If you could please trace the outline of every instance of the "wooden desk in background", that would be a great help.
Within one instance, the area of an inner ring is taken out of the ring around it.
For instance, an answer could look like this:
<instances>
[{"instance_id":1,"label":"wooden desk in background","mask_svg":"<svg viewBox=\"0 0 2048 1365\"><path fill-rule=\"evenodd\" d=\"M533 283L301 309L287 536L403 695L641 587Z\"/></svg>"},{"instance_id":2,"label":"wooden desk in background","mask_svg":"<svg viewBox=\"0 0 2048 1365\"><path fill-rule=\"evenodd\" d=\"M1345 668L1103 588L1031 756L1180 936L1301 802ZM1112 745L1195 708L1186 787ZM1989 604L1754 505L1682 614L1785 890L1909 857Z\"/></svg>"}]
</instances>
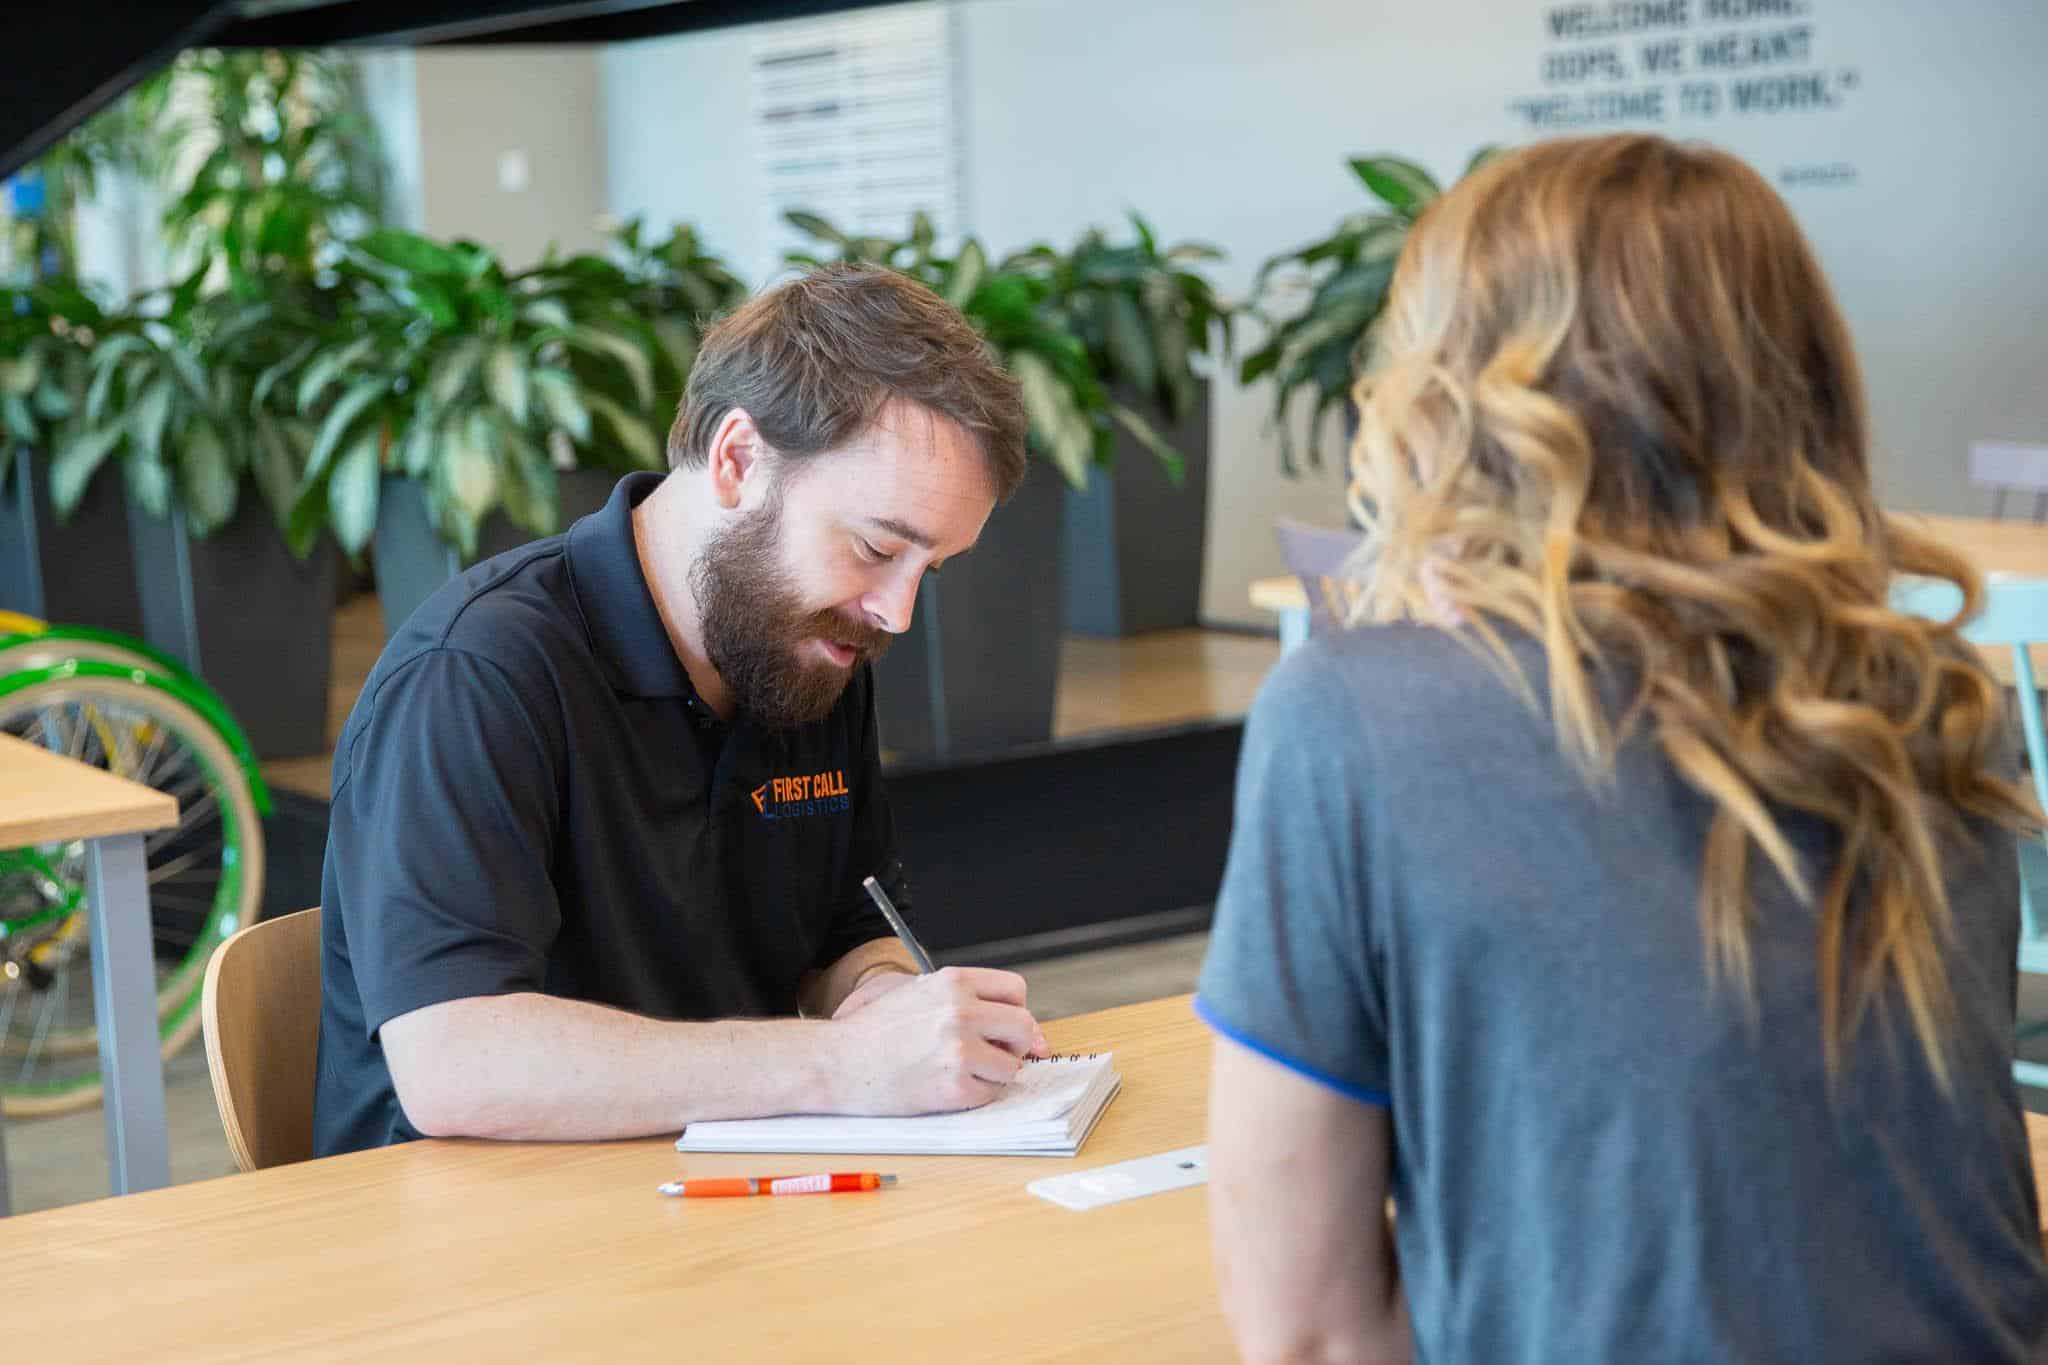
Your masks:
<instances>
[{"instance_id":1,"label":"wooden desk in background","mask_svg":"<svg viewBox=\"0 0 2048 1365\"><path fill-rule=\"evenodd\" d=\"M116 1194L162 1187L170 1180L143 834L177 824L177 801L171 796L63 757L10 736L0 734L0 850L84 839L92 974L112 1188ZM6 1213L5 1180L0 1177L0 1214ZM0 981L0 992L22 988Z\"/></svg>"},{"instance_id":2,"label":"wooden desk in background","mask_svg":"<svg viewBox=\"0 0 2048 1365\"><path fill-rule=\"evenodd\" d=\"M1928 533L1966 556L1982 574L2030 578L2048 578L2048 525L2030 522L1894 512L1897 518ZM1277 615L1283 651L1308 638L1309 602L1300 581L1291 575L1255 580L1249 587L1251 605ZM2009 650L1985 650L1990 670L2009 686L2012 680ZM2032 651L2038 677L2048 677L2048 646L2038 646Z\"/></svg>"},{"instance_id":3,"label":"wooden desk in background","mask_svg":"<svg viewBox=\"0 0 2048 1365\"><path fill-rule=\"evenodd\" d=\"M679 1156L669 1138L581 1146L421 1142L0 1221L0 1304L43 1305L52 1316L31 1352L36 1361L70 1360L460 1358L527 1360L661 1358L697 1361L998 1360L1133 1362L1231 1359L1209 1262L1205 1191L1196 1187L1078 1214L1027 1194L1027 1181L1203 1142L1209 1040L1185 996L1047 1024L1048 1039L1061 1051L1113 1049L1125 1085L1078 1158ZM687 1201L659 1197L655 1185L679 1175L724 1175L834 1168L897 1171L903 1184L875 1195Z\"/></svg>"}]
</instances>

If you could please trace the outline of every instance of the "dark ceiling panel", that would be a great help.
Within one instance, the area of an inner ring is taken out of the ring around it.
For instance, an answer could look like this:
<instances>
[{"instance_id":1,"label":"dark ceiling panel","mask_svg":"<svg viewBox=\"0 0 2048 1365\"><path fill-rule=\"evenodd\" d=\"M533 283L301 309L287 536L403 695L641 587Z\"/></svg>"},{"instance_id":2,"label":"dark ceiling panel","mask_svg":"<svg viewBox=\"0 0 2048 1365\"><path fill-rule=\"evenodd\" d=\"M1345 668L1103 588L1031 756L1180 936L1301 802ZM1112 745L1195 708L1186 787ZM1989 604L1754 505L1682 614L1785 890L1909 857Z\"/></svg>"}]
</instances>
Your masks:
<instances>
[{"instance_id":1,"label":"dark ceiling panel","mask_svg":"<svg viewBox=\"0 0 2048 1365\"><path fill-rule=\"evenodd\" d=\"M203 43L237 8L209 0L158 0L154 3L43 3L10 7L0 51L0 180L34 159L69 130L168 61L182 48Z\"/></svg>"},{"instance_id":2,"label":"dark ceiling panel","mask_svg":"<svg viewBox=\"0 0 2048 1365\"><path fill-rule=\"evenodd\" d=\"M347 0L286 4L222 3L218 0L158 0L154 3L43 3L11 7L0 52L0 179L27 163L70 129L188 46L264 47L612 42L865 7L889 0L471 0Z\"/></svg>"},{"instance_id":3,"label":"dark ceiling panel","mask_svg":"<svg viewBox=\"0 0 2048 1365\"><path fill-rule=\"evenodd\" d=\"M223 46L288 47L364 44L407 45L529 43L563 44L616 42L747 23L806 16L885 3L891 0L581 0L575 3L514 0L493 3L470 0L349 0L244 19L228 26L212 40Z\"/></svg>"}]
</instances>

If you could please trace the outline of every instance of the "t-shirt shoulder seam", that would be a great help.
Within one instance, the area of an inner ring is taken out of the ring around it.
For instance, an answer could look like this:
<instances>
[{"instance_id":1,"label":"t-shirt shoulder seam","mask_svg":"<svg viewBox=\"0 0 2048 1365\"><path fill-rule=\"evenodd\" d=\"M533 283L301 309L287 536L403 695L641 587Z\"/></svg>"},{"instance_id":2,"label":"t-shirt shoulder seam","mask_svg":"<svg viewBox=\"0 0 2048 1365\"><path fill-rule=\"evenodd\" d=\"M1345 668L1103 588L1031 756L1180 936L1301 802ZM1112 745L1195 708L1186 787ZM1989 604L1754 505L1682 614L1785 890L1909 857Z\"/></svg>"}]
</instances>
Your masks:
<instances>
[{"instance_id":1,"label":"t-shirt shoulder seam","mask_svg":"<svg viewBox=\"0 0 2048 1365\"><path fill-rule=\"evenodd\" d=\"M433 640L433 647L460 647L449 645L450 637L464 616L479 602L510 584L513 576L508 574L473 590L450 615ZM563 545L559 542L534 551L521 560L519 565L522 569L543 559L563 554Z\"/></svg>"}]
</instances>

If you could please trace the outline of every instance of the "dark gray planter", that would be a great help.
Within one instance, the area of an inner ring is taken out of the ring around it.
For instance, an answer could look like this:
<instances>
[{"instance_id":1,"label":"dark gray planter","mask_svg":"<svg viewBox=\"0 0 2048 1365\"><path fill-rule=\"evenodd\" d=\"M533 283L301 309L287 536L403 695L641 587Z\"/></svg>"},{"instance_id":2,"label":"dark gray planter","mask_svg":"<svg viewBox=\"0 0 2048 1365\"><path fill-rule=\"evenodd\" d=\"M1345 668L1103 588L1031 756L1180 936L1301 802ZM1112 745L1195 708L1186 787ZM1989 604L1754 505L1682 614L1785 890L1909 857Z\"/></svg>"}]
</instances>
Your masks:
<instances>
[{"instance_id":1,"label":"dark gray planter","mask_svg":"<svg viewBox=\"0 0 2048 1365\"><path fill-rule=\"evenodd\" d=\"M466 568L457 550L437 534L430 519L424 492L415 479L388 476L381 484L374 547L377 586L388 639L433 592ZM606 469L563 470L557 478L561 509L559 525L566 530L574 521L603 507L622 474ZM492 513L481 526L476 563L526 543L535 537L499 513Z\"/></svg>"},{"instance_id":2,"label":"dark gray planter","mask_svg":"<svg viewBox=\"0 0 2048 1365\"><path fill-rule=\"evenodd\" d=\"M245 486L232 519L204 540L191 535L181 512L157 518L130 502L128 514L146 640L187 665L219 693L261 759L316 754L326 749L337 551L323 538L304 562L293 557L256 490Z\"/></svg>"},{"instance_id":3,"label":"dark gray planter","mask_svg":"<svg viewBox=\"0 0 2048 1365\"><path fill-rule=\"evenodd\" d=\"M911 628L877 664L877 707L882 747L908 758L946 757L990 752L1051 739L1061 640L1061 527L1065 484L1050 466L1035 461L1021 490L992 516L974 552L948 563L942 575L926 575Z\"/></svg>"},{"instance_id":4,"label":"dark gray planter","mask_svg":"<svg viewBox=\"0 0 2048 1365\"><path fill-rule=\"evenodd\" d=\"M119 472L105 468L90 483L70 521L60 521L49 503L46 460L37 452L21 452L0 489L0 607L66 625L85 625L132 635L142 634L143 622Z\"/></svg>"},{"instance_id":5,"label":"dark gray planter","mask_svg":"<svg viewBox=\"0 0 2048 1365\"><path fill-rule=\"evenodd\" d=\"M1175 488L1156 457L1126 433L1120 433L1113 473L1094 469L1086 492L1067 491L1064 519L1065 629L1081 635L1112 637L1198 626L1209 484L1210 406L1206 383L1179 427L1161 433L1186 456L1185 482Z\"/></svg>"}]
</instances>

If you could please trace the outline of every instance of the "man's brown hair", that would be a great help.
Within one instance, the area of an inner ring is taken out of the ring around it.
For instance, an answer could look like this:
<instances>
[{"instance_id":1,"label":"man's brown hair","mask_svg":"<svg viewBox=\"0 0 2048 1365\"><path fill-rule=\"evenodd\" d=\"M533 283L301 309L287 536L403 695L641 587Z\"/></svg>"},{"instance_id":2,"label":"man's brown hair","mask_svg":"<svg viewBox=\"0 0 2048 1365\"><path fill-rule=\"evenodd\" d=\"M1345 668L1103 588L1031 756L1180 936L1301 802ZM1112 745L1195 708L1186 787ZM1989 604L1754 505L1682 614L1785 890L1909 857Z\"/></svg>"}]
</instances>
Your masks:
<instances>
[{"instance_id":1,"label":"man's brown hair","mask_svg":"<svg viewBox=\"0 0 2048 1365\"><path fill-rule=\"evenodd\" d=\"M871 427L889 402L900 398L956 423L974 439L985 460L999 502L1010 497L1025 475L1027 422L1018 385L963 314L929 289L893 271L866 265L822 266L750 299L706 333L690 374L683 404L669 435L667 451L671 468L703 463L722 419L734 408L744 409L769 447L786 458L801 460L842 445Z\"/></svg>"}]
</instances>

